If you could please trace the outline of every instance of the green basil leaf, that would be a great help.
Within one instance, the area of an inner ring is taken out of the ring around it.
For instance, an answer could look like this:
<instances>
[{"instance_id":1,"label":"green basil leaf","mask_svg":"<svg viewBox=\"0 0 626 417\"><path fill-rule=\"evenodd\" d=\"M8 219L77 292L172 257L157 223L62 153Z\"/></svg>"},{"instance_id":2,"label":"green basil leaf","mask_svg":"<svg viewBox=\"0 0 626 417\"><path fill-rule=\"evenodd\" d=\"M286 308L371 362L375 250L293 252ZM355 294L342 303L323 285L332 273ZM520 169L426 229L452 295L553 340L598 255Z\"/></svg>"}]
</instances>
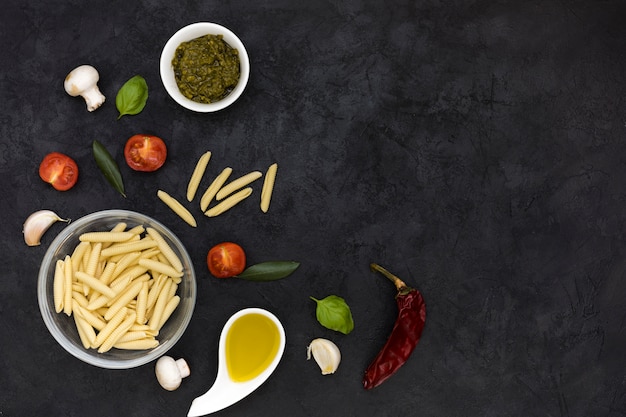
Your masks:
<instances>
[{"instance_id":1,"label":"green basil leaf","mask_svg":"<svg viewBox=\"0 0 626 417\"><path fill-rule=\"evenodd\" d=\"M313 297L309 297L317 303L316 310L316 317L319 323L326 328L346 334L350 333L354 327L354 323L350 308L344 299L335 295L331 295L321 300L319 300Z\"/></svg>"},{"instance_id":2,"label":"green basil leaf","mask_svg":"<svg viewBox=\"0 0 626 417\"><path fill-rule=\"evenodd\" d=\"M141 112L145 106L148 98L148 87L144 78L139 75L136 75L129 79L119 90L116 97L116 106L119 113L118 119L125 115L135 115Z\"/></svg>"},{"instance_id":3,"label":"green basil leaf","mask_svg":"<svg viewBox=\"0 0 626 417\"><path fill-rule=\"evenodd\" d=\"M93 144L93 154L97 165L107 180L122 196L126 197L124 190L124 185L118 165L106 148L101 143L94 139Z\"/></svg>"},{"instance_id":4,"label":"green basil leaf","mask_svg":"<svg viewBox=\"0 0 626 417\"><path fill-rule=\"evenodd\" d=\"M235 277L251 281L264 282L278 280L286 277L295 271L299 267L300 263L292 261L272 261L268 262L265 262L253 265L247 268L240 274Z\"/></svg>"}]
</instances>

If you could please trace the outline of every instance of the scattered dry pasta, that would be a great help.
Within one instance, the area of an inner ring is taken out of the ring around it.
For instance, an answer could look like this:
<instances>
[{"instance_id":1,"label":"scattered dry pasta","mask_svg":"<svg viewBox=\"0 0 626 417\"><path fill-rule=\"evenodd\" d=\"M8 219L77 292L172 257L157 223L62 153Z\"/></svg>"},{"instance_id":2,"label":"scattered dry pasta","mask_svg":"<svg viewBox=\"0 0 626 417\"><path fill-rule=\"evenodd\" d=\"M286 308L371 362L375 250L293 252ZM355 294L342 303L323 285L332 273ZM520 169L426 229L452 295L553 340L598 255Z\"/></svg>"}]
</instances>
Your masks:
<instances>
[{"instance_id":1,"label":"scattered dry pasta","mask_svg":"<svg viewBox=\"0 0 626 417\"><path fill-rule=\"evenodd\" d=\"M227 180L232 172L232 168L226 167L213 181L207 189L201 198L200 205L202 211L205 212L211 202L215 197L217 193Z\"/></svg>"},{"instance_id":2,"label":"scattered dry pasta","mask_svg":"<svg viewBox=\"0 0 626 417\"><path fill-rule=\"evenodd\" d=\"M214 217L221 214L226 211L230 209L242 201L246 198L251 195L252 191L252 187L248 187L243 189L228 197L224 200L218 204L206 211L205 214L208 217Z\"/></svg>"},{"instance_id":3,"label":"scattered dry pasta","mask_svg":"<svg viewBox=\"0 0 626 417\"><path fill-rule=\"evenodd\" d=\"M277 164L275 163L270 166L266 172L261 194L260 209L265 213L268 211L274 186L276 176L277 168Z\"/></svg>"},{"instance_id":4,"label":"scattered dry pasta","mask_svg":"<svg viewBox=\"0 0 626 417\"><path fill-rule=\"evenodd\" d=\"M217 200L221 200L238 190L239 190L248 185L262 176L262 173L259 171L253 171L236 179L226 185L217 192L216 197Z\"/></svg>"},{"instance_id":5,"label":"scattered dry pasta","mask_svg":"<svg viewBox=\"0 0 626 417\"><path fill-rule=\"evenodd\" d=\"M139 350L155 348L159 343L157 335L180 303L180 296L176 294L184 272L183 264L167 241L155 228L137 227L126 231L126 224L120 223L109 232L88 232L80 236L80 242L70 255L56 261L53 279L53 300L56 314L64 313L73 317L81 343L87 349L95 349L101 354L113 348Z\"/></svg>"},{"instance_id":6,"label":"scattered dry pasta","mask_svg":"<svg viewBox=\"0 0 626 417\"><path fill-rule=\"evenodd\" d=\"M207 151L200 157L196 165L188 184L187 191L187 199L190 203L195 196L196 193L203 175L206 169L211 156L211 152Z\"/></svg>"},{"instance_id":7,"label":"scattered dry pasta","mask_svg":"<svg viewBox=\"0 0 626 417\"><path fill-rule=\"evenodd\" d=\"M228 210L249 196L252 191L249 185L264 175L259 171L252 171L226 184L232 172L232 168L226 167L216 176L200 198L200 210L208 217L214 217ZM186 198L190 203L195 197L202 178L207 168L211 155L211 151L207 151L198 159L187 186ZM266 171L260 198L260 207L262 212L266 213L269 209L276 179L277 163L272 163ZM157 194L160 199L185 221L193 227L197 227L196 221L190 211L177 200L160 189ZM221 201L225 204L217 203L214 207L208 208L213 200Z\"/></svg>"},{"instance_id":8,"label":"scattered dry pasta","mask_svg":"<svg viewBox=\"0 0 626 417\"><path fill-rule=\"evenodd\" d=\"M196 227L197 225L196 221L192 214L177 200L164 191L158 189L157 195L162 202L163 202L182 219L186 222L193 227Z\"/></svg>"}]
</instances>

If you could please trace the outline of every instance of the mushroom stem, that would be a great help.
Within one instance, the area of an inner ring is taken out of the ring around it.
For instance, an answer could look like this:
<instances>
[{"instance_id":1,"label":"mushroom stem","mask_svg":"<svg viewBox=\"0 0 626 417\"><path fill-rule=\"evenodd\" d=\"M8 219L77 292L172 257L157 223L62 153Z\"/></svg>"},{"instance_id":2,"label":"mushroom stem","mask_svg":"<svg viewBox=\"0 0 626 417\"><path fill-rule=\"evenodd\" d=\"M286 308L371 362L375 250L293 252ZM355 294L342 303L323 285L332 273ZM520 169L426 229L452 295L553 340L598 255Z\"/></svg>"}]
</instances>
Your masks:
<instances>
[{"instance_id":1,"label":"mushroom stem","mask_svg":"<svg viewBox=\"0 0 626 417\"><path fill-rule=\"evenodd\" d=\"M179 359L175 361L180 374L181 378L184 378L190 375L190 369L186 361L182 358Z\"/></svg>"},{"instance_id":2,"label":"mushroom stem","mask_svg":"<svg viewBox=\"0 0 626 417\"><path fill-rule=\"evenodd\" d=\"M100 91L97 85L92 86L94 87L88 89L84 91L81 95L85 100L87 107L88 111L93 111L99 107L105 101L105 97Z\"/></svg>"}]
</instances>

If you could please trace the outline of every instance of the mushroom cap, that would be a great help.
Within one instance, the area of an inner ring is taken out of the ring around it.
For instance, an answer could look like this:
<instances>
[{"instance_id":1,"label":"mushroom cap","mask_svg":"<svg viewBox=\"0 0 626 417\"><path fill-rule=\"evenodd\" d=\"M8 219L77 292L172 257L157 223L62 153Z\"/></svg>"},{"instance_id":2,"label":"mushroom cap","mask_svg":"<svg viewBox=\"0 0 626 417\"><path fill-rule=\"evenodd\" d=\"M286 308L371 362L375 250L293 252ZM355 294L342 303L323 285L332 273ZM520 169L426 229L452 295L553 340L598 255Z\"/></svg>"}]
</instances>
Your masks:
<instances>
[{"instance_id":1,"label":"mushroom cap","mask_svg":"<svg viewBox=\"0 0 626 417\"><path fill-rule=\"evenodd\" d=\"M176 389L180 386L182 379L190 374L189 368L185 360L181 358L182 359L175 360L171 357L167 356L163 356L157 360L155 367L155 373L158 381L161 386L168 391L172 391Z\"/></svg>"},{"instance_id":2,"label":"mushroom cap","mask_svg":"<svg viewBox=\"0 0 626 417\"><path fill-rule=\"evenodd\" d=\"M64 83L65 91L71 96L78 96L84 91L93 87L99 80L99 73L92 65L81 65L72 70L66 77Z\"/></svg>"}]
</instances>

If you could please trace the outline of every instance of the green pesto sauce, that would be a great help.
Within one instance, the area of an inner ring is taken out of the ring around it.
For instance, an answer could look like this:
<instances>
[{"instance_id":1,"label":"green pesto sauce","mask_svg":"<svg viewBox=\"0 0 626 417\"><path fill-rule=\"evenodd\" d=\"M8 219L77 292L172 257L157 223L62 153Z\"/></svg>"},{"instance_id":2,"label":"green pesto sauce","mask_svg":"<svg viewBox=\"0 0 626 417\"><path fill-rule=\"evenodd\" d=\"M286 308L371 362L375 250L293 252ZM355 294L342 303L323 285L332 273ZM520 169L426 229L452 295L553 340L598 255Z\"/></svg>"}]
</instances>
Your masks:
<instances>
[{"instance_id":1,"label":"green pesto sauce","mask_svg":"<svg viewBox=\"0 0 626 417\"><path fill-rule=\"evenodd\" d=\"M176 82L179 89L184 96L199 103L210 103L218 101L224 98L235 88L240 76L240 63L238 51L223 40L223 35L206 35L180 44L177 48L172 61Z\"/></svg>"}]
</instances>

